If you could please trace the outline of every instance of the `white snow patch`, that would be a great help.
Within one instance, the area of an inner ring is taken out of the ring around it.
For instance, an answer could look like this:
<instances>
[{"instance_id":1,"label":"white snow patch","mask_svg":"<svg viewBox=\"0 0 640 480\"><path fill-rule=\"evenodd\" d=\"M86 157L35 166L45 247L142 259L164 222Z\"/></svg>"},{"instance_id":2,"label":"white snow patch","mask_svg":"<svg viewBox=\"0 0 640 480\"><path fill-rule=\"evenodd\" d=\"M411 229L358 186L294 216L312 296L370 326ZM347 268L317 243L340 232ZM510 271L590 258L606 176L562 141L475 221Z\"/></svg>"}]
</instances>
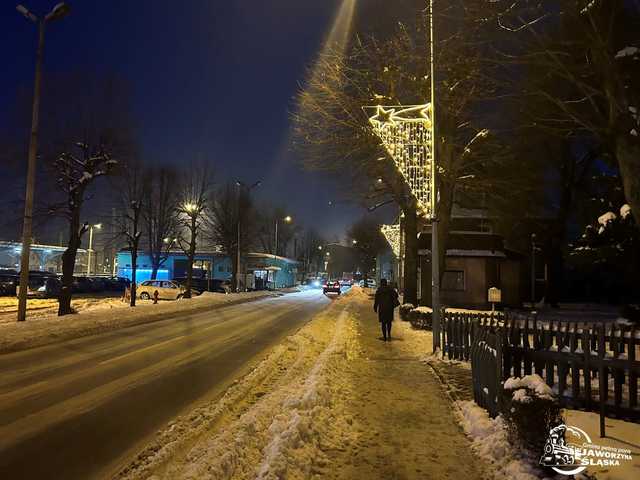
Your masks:
<instances>
[{"instance_id":1,"label":"white snow patch","mask_svg":"<svg viewBox=\"0 0 640 480\"><path fill-rule=\"evenodd\" d=\"M615 56L616 59L632 56L636 55L640 50L637 47L633 46L628 46L618 51Z\"/></svg>"},{"instance_id":2,"label":"white snow patch","mask_svg":"<svg viewBox=\"0 0 640 480\"><path fill-rule=\"evenodd\" d=\"M598 218L598 223L601 225L606 226L609 222L613 221L617 218L615 214L610 211L605 213Z\"/></svg>"},{"instance_id":3,"label":"white snow patch","mask_svg":"<svg viewBox=\"0 0 640 480\"><path fill-rule=\"evenodd\" d=\"M620 217L624 219L631 213L631 209L630 205L626 204L624 204L620 209Z\"/></svg>"},{"instance_id":4,"label":"white snow patch","mask_svg":"<svg viewBox=\"0 0 640 480\"><path fill-rule=\"evenodd\" d=\"M537 480L539 476L536 469L514 449L507 432L507 426L501 415L494 419L490 418L487 412L472 401L456 401L458 421L472 441L472 450L481 458L485 460L494 468L494 479L531 480Z\"/></svg>"},{"instance_id":5,"label":"white snow patch","mask_svg":"<svg viewBox=\"0 0 640 480\"><path fill-rule=\"evenodd\" d=\"M539 398L550 400L554 399L552 390L544 381L540 376L536 374L528 375L521 378L512 377L506 380L504 386L504 390L528 389L534 392L535 395ZM514 398L515 400L515 393Z\"/></svg>"}]
</instances>

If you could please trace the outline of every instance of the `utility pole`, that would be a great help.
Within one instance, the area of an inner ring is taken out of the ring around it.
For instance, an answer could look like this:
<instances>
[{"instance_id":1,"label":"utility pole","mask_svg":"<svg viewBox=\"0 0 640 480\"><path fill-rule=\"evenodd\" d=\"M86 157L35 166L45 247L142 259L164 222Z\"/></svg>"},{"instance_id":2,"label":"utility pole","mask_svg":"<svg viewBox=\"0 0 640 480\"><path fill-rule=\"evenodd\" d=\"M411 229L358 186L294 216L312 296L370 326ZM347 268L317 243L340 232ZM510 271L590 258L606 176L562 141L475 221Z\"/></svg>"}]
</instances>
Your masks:
<instances>
[{"instance_id":1,"label":"utility pole","mask_svg":"<svg viewBox=\"0 0 640 480\"><path fill-rule=\"evenodd\" d=\"M432 186L431 193L434 197L432 200L433 209L432 214L432 236L431 249L432 271L432 317L433 339L433 351L436 352L440 347L440 332L441 328L440 313L440 281L437 210L438 196L436 177L436 147L437 143L436 136L436 113L435 90L435 50L434 27L433 0L430 0L430 45L431 96L432 150L432 172L431 176Z\"/></svg>"},{"instance_id":2,"label":"utility pole","mask_svg":"<svg viewBox=\"0 0 640 480\"><path fill-rule=\"evenodd\" d=\"M23 224L21 255L21 264L17 321L26 321L27 292L28 288L30 253L32 233L32 223L37 154L40 94L41 88L41 74L43 57L45 25L49 22L64 17L69 11L69 6L63 1L54 7L51 12L41 19L32 13L22 5L17 5L16 9L29 20L38 25L38 44L36 58L36 65L32 111L32 121L28 157L27 178Z\"/></svg>"}]
</instances>

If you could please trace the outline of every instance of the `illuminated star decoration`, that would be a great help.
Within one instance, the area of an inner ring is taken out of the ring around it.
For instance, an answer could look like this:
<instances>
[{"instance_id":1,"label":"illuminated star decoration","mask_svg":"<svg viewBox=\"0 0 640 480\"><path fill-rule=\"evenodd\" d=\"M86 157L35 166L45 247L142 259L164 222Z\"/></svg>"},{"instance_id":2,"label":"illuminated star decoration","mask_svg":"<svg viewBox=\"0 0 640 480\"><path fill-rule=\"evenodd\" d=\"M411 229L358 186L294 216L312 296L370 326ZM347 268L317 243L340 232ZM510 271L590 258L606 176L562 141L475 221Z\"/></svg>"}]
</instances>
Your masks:
<instances>
[{"instance_id":1,"label":"illuminated star decoration","mask_svg":"<svg viewBox=\"0 0 640 480\"><path fill-rule=\"evenodd\" d=\"M369 117L369 121L374 131L395 163L417 201L419 212L427 218L432 218L434 211L434 181L434 170L432 150L432 124L430 115L431 104L404 107L390 106L364 107L375 110L375 114Z\"/></svg>"},{"instance_id":2,"label":"illuminated star decoration","mask_svg":"<svg viewBox=\"0 0 640 480\"><path fill-rule=\"evenodd\" d=\"M397 257L395 258L400 258L401 231L399 223L392 225L381 225L381 231L391 248L393 253Z\"/></svg>"}]
</instances>

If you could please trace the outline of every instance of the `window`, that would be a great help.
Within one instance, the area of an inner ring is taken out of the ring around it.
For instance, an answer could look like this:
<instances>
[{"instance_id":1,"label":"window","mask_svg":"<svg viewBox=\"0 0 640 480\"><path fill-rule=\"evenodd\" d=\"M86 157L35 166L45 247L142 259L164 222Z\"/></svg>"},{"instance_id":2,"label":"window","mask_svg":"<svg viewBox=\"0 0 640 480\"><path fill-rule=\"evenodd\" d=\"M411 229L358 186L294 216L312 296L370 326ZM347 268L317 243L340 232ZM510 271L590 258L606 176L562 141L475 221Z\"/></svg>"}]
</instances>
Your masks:
<instances>
[{"instance_id":1,"label":"window","mask_svg":"<svg viewBox=\"0 0 640 480\"><path fill-rule=\"evenodd\" d=\"M221 264L219 267L218 265L218 271L220 272L224 272L224 268Z\"/></svg>"},{"instance_id":2,"label":"window","mask_svg":"<svg viewBox=\"0 0 640 480\"><path fill-rule=\"evenodd\" d=\"M232 271L232 266L228 266L227 268L227 272L231 273Z\"/></svg>"},{"instance_id":3,"label":"window","mask_svg":"<svg viewBox=\"0 0 640 480\"><path fill-rule=\"evenodd\" d=\"M465 291L465 278L464 271L457 271L449 270L444 272L442 279L442 289L452 291Z\"/></svg>"}]
</instances>

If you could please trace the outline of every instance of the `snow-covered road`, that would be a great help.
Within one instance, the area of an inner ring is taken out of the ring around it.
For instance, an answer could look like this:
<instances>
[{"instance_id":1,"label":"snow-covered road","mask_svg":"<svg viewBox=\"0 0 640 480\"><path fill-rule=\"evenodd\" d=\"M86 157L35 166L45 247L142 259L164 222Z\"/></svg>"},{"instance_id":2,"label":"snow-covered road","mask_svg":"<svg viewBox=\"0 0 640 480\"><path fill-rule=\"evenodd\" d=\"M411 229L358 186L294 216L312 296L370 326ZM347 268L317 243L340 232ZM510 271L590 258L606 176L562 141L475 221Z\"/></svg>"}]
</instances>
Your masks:
<instances>
[{"instance_id":1,"label":"snow-covered road","mask_svg":"<svg viewBox=\"0 0 640 480\"><path fill-rule=\"evenodd\" d=\"M355 287L351 293L335 301L296 334L289 337L248 375L234 385L219 399L206 403L172 422L118 475L118 479L346 479L484 479L483 467L471 452L470 443L454 419L451 405L438 380L423 360L431 345L426 332L413 332L406 323L395 322L392 343L380 342L379 325L371 308L371 300L367 292Z\"/></svg>"},{"instance_id":2,"label":"snow-covered road","mask_svg":"<svg viewBox=\"0 0 640 480\"><path fill-rule=\"evenodd\" d=\"M0 478L83 479L109 476L129 453L137 451L149 440L148 436L197 401L220 396L233 380L243 375L268 352L330 302L318 292L301 292L203 312L178 315L171 310L171 318L0 356Z\"/></svg>"}]
</instances>

